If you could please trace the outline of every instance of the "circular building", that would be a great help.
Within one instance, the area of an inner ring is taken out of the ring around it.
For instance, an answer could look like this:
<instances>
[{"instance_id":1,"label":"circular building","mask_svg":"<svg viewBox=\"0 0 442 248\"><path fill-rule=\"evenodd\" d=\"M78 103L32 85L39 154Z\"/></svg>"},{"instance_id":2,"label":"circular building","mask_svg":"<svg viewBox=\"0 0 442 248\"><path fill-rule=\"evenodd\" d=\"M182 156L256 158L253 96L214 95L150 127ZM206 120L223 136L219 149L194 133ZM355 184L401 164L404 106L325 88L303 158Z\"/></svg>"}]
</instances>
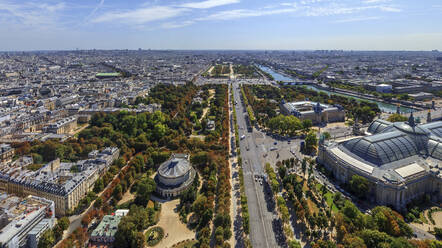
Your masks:
<instances>
[{"instance_id":1,"label":"circular building","mask_svg":"<svg viewBox=\"0 0 442 248\"><path fill-rule=\"evenodd\" d=\"M168 160L161 164L157 171L157 175L155 177L155 181L157 185L156 192L160 195L165 198L173 198L178 196L182 193L189 188L195 178L196 170L191 166L188 154L173 154Z\"/></svg>"}]
</instances>

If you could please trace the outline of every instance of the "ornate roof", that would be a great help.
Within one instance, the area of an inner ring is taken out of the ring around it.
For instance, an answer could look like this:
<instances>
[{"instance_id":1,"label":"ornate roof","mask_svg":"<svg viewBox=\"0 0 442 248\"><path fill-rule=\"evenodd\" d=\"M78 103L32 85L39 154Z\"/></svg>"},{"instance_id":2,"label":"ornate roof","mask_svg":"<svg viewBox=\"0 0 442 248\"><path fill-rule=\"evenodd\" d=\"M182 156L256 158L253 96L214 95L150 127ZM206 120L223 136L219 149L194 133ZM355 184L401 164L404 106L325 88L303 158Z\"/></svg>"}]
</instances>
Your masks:
<instances>
[{"instance_id":1,"label":"ornate roof","mask_svg":"<svg viewBox=\"0 0 442 248\"><path fill-rule=\"evenodd\" d=\"M386 134L381 134L358 138L347 141L344 145L349 151L369 162L379 166L415 155L418 153L418 149L412 139L407 135L398 131L394 131Z\"/></svg>"},{"instance_id":2,"label":"ornate roof","mask_svg":"<svg viewBox=\"0 0 442 248\"><path fill-rule=\"evenodd\" d=\"M174 154L171 159L170 159L162 164L160 166L158 170L159 175L165 178L176 178L185 175L191 168L191 166L187 155L181 154Z\"/></svg>"},{"instance_id":3,"label":"ornate roof","mask_svg":"<svg viewBox=\"0 0 442 248\"><path fill-rule=\"evenodd\" d=\"M371 133L372 134L376 134L381 132L386 128L392 125L392 123L381 119L378 119L373 122L372 122L368 128L367 132Z\"/></svg>"}]
</instances>

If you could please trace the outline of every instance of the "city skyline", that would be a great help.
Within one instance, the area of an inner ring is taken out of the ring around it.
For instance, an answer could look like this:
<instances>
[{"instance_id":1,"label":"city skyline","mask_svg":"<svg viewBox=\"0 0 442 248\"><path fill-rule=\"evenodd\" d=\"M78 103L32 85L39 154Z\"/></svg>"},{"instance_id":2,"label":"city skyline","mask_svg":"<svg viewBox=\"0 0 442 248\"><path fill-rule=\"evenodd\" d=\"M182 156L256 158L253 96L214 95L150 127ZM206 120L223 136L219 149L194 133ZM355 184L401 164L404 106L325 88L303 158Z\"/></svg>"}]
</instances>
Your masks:
<instances>
[{"instance_id":1,"label":"city skyline","mask_svg":"<svg viewBox=\"0 0 442 248\"><path fill-rule=\"evenodd\" d=\"M283 0L273 1L231 0L149 1L141 3L137 1L120 2L105 0L91 2L83 1L0 1L0 29L4 36L0 45L0 51L45 50L101 49L150 49L267 50L304 50L327 49L360 50L442 50L442 27L437 24L442 22L442 5L435 0L418 3L414 1L380 0L337 1L333 0L309 0L293 1Z\"/></svg>"}]
</instances>

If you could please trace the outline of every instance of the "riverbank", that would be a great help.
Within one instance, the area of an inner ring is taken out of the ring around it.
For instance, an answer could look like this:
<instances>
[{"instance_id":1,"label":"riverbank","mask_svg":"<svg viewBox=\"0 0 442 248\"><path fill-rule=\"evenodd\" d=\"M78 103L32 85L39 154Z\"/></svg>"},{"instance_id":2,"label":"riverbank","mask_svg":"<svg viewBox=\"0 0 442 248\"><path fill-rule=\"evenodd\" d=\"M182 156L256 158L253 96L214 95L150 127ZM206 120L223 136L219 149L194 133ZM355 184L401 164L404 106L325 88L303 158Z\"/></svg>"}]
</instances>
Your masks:
<instances>
[{"instance_id":1,"label":"riverbank","mask_svg":"<svg viewBox=\"0 0 442 248\"><path fill-rule=\"evenodd\" d=\"M377 98L373 96L362 94L341 89L336 89L336 88L331 91L327 88L321 86L312 82L305 83L304 81L303 85L312 90L325 93L329 95L331 94L336 95L353 98L357 100L362 100L376 103L382 112L391 113L396 113L397 109L397 103L404 105L413 105L413 103L393 100L393 103ZM275 71L271 68L266 66L258 65L259 68L273 76L276 81L289 82L295 82L296 80L284 74L283 72ZM408 113L412 112L416 110L422 110L422 106L418 106L414 104L416 106L403 107L405 106L400 106L400 113Z\"/></svg>"}]
</instances>

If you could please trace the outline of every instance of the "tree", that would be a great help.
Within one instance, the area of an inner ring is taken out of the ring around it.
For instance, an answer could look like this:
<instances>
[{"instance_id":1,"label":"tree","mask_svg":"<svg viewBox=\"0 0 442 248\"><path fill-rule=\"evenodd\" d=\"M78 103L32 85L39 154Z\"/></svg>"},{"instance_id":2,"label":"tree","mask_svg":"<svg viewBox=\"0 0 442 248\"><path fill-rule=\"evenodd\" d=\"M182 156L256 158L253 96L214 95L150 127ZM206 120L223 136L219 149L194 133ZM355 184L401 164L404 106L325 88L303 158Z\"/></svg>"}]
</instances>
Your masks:
<instances>
[{"instance_id":1,"label":"tree","mask_svg":"<svg viewBox=\"0 0 442 248\"><path fill-rule=\"evenodd\" d=\"M102 179L100 178L98 178L95 183L94 186L93 191L98 194L100 192L104 189L104 184Z\"/></svg>"},{"instance_id":2,"label":"tree","mask_svg":"<svg viewBox=\"0 0 442 248\"><path fill-rule=\"evenodd\" d=\"M97 209L101 208L103 201L101 197L99 197L95 200L94 205L94 207Z\"/></svg>"},{"instance_id":3,"label":"tree","mask_svg":"<svg viewBox=\"0 0 442 248\"><path fill-rule=\"evenodd\" d=\"M304 119L302 122L302 128L306 131L308 131L312 126L313 125L311 120L309 119Z\"/></svg>"},{"instance_id":4,"label":"tree","mask_svg":"<svg viewBox=\"0 0 442 248\"><path fill-rule=\"evenodd\" d=\"M136 228L134 224L127 218L123 217L118 226L118 230L115 235L115 239L114 246L117 247L126 248L130 248L132 243L132 240L134 240L134 235Z\"/></svg>"},{"instance_id":5,"label":"tree","mask_svg":"<svg viewBox=\"0 0 442 248\"><path fill-rule=\"evenodd\" d=\"M387 235L387 234L383 232L379 232L378 230L374 230L366 229L367 230L363 230L359 233L359 237L363 239L365 244L369 248L381 248L383 243L386 243L391 242L391 237Z\"/></svg>"},{"instance_id":6,"label":"tree","mask_svg":"<svg viewBox=\"0 0 442 248\"><path fill-rule=\"evenodd\" d=\"M389 116L387 120L390 122L403 122L408 120L409 119L405 116L399 115L401 114L394 113Z\"/></svg>"},{"instance_id":7,"label":"tree","mask_svg":"<svg viewBox=\"0 0 442 248\"><path fill-rule=\"evenodd\" d=\"M145 234L144 236L143 232L137 232L133 241L132 242L132 247L145 247L146 239Z\"/></svg>"},{"instance_id":8,"label":"tree","mask_svg":"<svg viewBox=\"0 0 442 248\"><path fill-rule=\"evenodd\" d=\"M150 198L152 192L154 192L156 188L156 184L154 180L151 178L147 178L137 184L137 191L135 201L135 203L139 205L146 206Z\"/></svg>"},{"instance_id":9,"label":"tree","mask_svg":"<svg viewBox=\"0 0 442 248\"><path fill-rule=\"evenodd\" d=\"M312 153L317 144L317 137L315 132L314 131L310 131L307 135L305 139L305 152L308 154Z\"/></svg>"},{"instance_id":10,"label":"tree","mask_svg":"<svg viewBox=\"0 0 442 248\"><path fill-rule=\"evenodd\" d=\"M64 217L60 218L57 222L57 223L61 228L63 230L67 230L68 226L69 228L70 222L68 217Z\"/></svg>"},{"instance_id":11,"label":"tree","mask_svg":"<svg viewBox=\"0 0 442 248\"><path fill-rule=\"evenodd\" d=\"M305 158L304 157L301 163L301 168L304 175L305 175L307 167L307 159Z\"/></svg>"},{"instance_id":12,"label":"tree","mask_svg":"<svg viewBox=\"0 0 442 248\"><path fill-rule=\"evenodd\" d=\"M325 140L327 140L331 138L331 134L328 132L323 132L322 134Z\"/></svg>"},{"instance_id":13,"label":"tree","mask_svg":"<svg viewBox=\"0 0 442 248\"><path fill-rule=\"evenodd\" d=\"M288 244L289 248L301 248L301 244L299 242L295 240L292 240L288 242Z\"/></svg>"},{"instance_id":14,"label":"tree","mask_svg":"<svg viewBox=\"0 0 442 248\"><path fill-rule=\"evenodd\" d=\"M53 232L51 229L49 229L45 231L40 238L38 245L38 248L50 248L54 246L55 240Z\"/></svg>"},{"instance_id":15,"label":"tree","mask_svg":"<svg viewBox=\"0 0 442 248\"><path fill-rule=\"evenodd\" d=\"M118 201L122 199L122 188L121 184L119 184L114 188L113 193L113 197Z\"/></svg>"},{"instance_id":16,"label":"tree","mask_svg":"<svg viewBox=\"0 0 442 248\"><path fill-rule=\"evenodd\" d=\"M364 242L364 240L357 236L351 235L346 235L343 240L343 243L344 247L349 248L367 248L367 247Z\"/></svg>"},{"instance_id":17,"label":"tree","mask_svg":"<svg viewBox=\"0 0 442 248\"><path fill-rule=\"evenodd\" d=\"M442 228L436 227L434 229L435 234L438 239L442 238Z\"/></svg>"},{"instance_id":18,"label":"tree","mask_svg":"<svg viewBox=\"0 0 442 248\"><path fill-rule=\"evenodd\" d=\"M353 220L359 215L362 213L359 210L351 201L347 200L346 199L344 206L342 210L343 214L350 219Z\"/></svg>"},{"instance_id":19,"label":"tree","mask_svg":"<svg viewBox=\"0 0 442 248\"><path fill-rule=\"evenodd\" d=\"M350 186L350 190L356 195L361 198L367 195L369 188L369 183L367 179L361 176L354 174L349 182Z\"/></svg>"}]
</instances>

